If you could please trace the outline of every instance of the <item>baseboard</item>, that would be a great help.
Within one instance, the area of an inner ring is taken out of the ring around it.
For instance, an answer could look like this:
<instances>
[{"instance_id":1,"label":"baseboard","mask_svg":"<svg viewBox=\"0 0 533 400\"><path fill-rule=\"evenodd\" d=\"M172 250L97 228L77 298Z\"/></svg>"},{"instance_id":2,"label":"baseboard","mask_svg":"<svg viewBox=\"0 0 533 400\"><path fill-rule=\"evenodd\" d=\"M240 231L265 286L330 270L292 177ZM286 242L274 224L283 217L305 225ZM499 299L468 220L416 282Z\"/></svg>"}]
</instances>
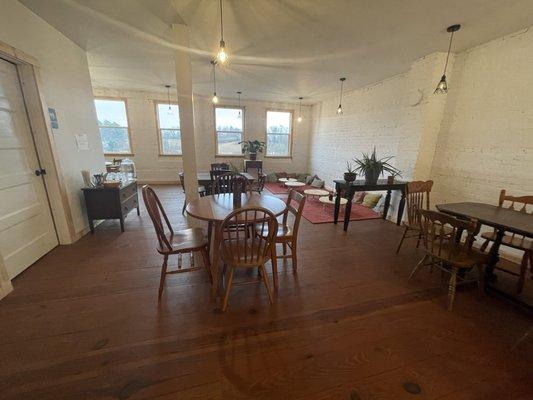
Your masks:
<instances>
[{"instance_id":1,"label":"baseboard","mask_svg":"<svg viewBox=\"0 0 533 400\"><path fill-rule=\"evenodd\" d=\"M87 226L86 227L76 233L76 235L75 239L71 244L77 241L87 234L90 233L90 228L91 227ZM95 228L101 224L105 220L96 220L98 221L94 221L94 226Z\"/></svg>"},{"instance_id":2,"label":"baseboard","mask_svg":"<svg viewBox=\"0 0 533 400\"><path fill-rule=\"evenodd\" d=\"M163 181L139 180L137 181L138 185L179 185L179 181Z\"/></svg>"},{"instance_id":3,"label":"baseboard","mask_svg":"<svg viewBox=\"0 0 533 400\"><path fill-rule=\"evenodd\" d=\"M4 298L6 296L12 291L13 291L13 287L10 281L5 281L0 283L0 300Z\"/></svg>"}]
</instances>

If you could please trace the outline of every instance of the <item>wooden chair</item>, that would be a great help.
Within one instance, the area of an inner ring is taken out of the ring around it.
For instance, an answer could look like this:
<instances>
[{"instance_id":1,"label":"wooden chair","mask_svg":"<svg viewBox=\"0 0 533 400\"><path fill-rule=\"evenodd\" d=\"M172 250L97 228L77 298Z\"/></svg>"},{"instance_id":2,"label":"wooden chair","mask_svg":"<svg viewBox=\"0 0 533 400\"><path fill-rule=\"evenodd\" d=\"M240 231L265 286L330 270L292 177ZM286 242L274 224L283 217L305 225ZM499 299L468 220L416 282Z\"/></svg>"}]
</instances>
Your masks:
<instances>
[{"instance_id":1,"label":"wooden chair","mask_svg":"<svg viewBox=\"0 0 533 400\"><path fill-rule=\"evenodd\" d=\"M448 215L434 211L420 209L419 216L420 229L425 254L421 261L416 265L409 276L410 281L421 266L435 266L443 271L451 273L448 292L448 310L452 311L456 290L458 284L473 282L465 278L465 273L473 267L477 267L477 279L479 294L483 293L483 266L488 260L488 256L472 249L472 244L479 229L479 224L475 221L460 220ZM463 232L467 232L465 240L461 240Z\"/></svg>"},{"instance_id":2,"label":"wooden chair","mask_svg":"<svg viewBox=\"0 0 533 400\"><path fill-rule=\"evenodd\" d=\"M179 173L179 177L180 183L182 187L183 193L185 194L185 185L184 174ZM206 189L204 186L200 185L198 187L198 192L200 196L200 197L204 197L206 194ZM184 199L184 202L182 210L182 215L184 214L187 204L187 200L185 195Z\"/></svg>"},{"instance_id":3,"label":"wooden chair","mask_svg":"<svg viewBox=\"0 0 533 400\"><path fill-rule=\"evenodd\" d=\"M248 179L243 175L237 173L227 172L223 174L216 177L213 187L213 194L234 193L237 187L241 187L240 188L241 193L251 192L250 185Z\"/></svg>"},{"instance_id":4,"label":"wooden chair","mask_svg":"<svg viewBox=\"0 0 533 400\"><path fill-rule=\"evenodd\" d=\"M260 194L264 188L266 180L266 175L259 173L258 178L258 179L251 183L250 186L252 192L256 192Z\"/></svg>"},{"instance_id":5,"label":"wooden chair","mask_svg":"<svg viewBox=\"0 0 533 400\"><path fill-rule=\"evenodd\" d=\"M230 165L227 163L211 163L211 171L229 171L230 169Z\"/></svg>"},{"instance_id":6,"label":"wooden chair","mask_svg":"<svg viewBox=\"0 0 533 400\"><path fill-rule=\"evenodd\" d=\"M164 256L159 287L158 299L160 302L164 286L164 282L167 274L174 274L197 270L202 267L198 267L182 268L180 263L177 270L167 271L167 263L170 255L177 254L192 253L196 251L200 252L202 256L204 264L208 272L209 277L212 283L212 277L209 259L207 249L207 241L204 232L201 228L195 228L182 230L174 232L162 205L153 189L146 185L142 189L143 200L153 224L157 235L158 243L156 250ZM162 216L166 225L166 229L163 223Z\"/></svg>"},{"instance_id":7,"label":"wooden chair","mask_svg":"<svg viewBox=\"0 0 533 400\"><path fill-rule=\"evenodd\" d=\"M518 295L523 291L528 264L533 271L533 240L523 236L515 234L504 234L502 241L503 245L524 251L520 267L519 273L500 267L494 268L519 277L517 288ZM507 195L505 190L501 190L499 200L499 207L515 210L527 214L533 213L528 208L528 204L533 210L533 196L524 196L518 197ZM497 229L492 232L485 232L480 235L485 241L479 250L485 251L489 243L496 240Z\"/></svg>"},{"instance_id":8,"label":"wooden chair","mask_svg":"<svg viewBox=\"0 0 533 400\"><path fill-rule=\"evenodd\" d=\"M277 259L281 258L285 259L290 258L292 262L293 272L297 272L297 245L299 226L304 206L305 206L306 197L295 190L291 190L287 198L286 205L286 210L283 215L282 223L278 226L274 240L274 244L272 247L272 263L274 286L277 287L278 274L277 273ZM278 256L276 248L276 243L281 243L283 247L283 254ZM256 234L260 235L265 233L256 228ZM289 215L292 215L292 224L289 223ZM290 254L287 254L287 248L290 247Z\"/></svg>"},{"instance_id":9,"label":"wooden chair","mask_svg":"<svg viewBox=\"0 0 533 400\"><path fill-rule=\"evenodd\" d=\"M220 248L221 258L224 264L224 269L229 269L222 307L222 311L226 311L233 282L234 268L257 268L266 288L270 303L273 302L271 289L265 269L265 264L270 259L274 236L278 226L278 222L273 213L266 209L262 208L243 208L230 213L222 223L220 237L222 238ZM250 235L245 231L233 228L238 225L243 225L245 226L254 225L262 234L254 235Z\"/></svg>"},{"instance_id":10,"label":"wooden chair","mask_svg":"<svg viewBox=\"0 0 533 400\"><path fill-rule=\"evenodd\" d=\"M407 217L407 222L404 223L404 232L396 250L396 254L398 254L405 238L417 238L417 248L419 247L421 236L419 226L419 210L424 209L429 210L430 204L430 193L433 185L433 181L429 180L427 181L412 181L407 184L406 203Z\"/></svg>"}]
</instances>

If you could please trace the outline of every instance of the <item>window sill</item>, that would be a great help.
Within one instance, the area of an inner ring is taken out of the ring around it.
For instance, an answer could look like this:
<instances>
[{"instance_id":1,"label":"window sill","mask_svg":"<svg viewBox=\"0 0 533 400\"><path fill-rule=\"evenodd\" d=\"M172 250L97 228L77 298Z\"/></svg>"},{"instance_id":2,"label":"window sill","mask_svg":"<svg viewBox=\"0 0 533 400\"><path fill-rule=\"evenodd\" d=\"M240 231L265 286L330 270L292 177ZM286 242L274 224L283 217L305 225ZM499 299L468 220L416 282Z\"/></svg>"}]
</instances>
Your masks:
<instances>
[{"instance_id":1,"label":"window sill","mask_svg":"<svg viewBox=\"0 0 533 400\"><path fill-rule=\"evenodd\" d=\"M218 158L244 158L244 155L228 155L220 154L216 154L215 157Z\"/></svg>"},{"instance_id":2,"label":"window sill","mask_svg":"<svg viewBox=\"0 0 533 400\"><path fill-rule=\"evenodd\" d=\"M265 158L282 159L292 159L292 155L284 156L271 156L265 155Z\"/></svg>"},{"instance_id":3,"label":"window sill","mask_svg":"<svg viewBox=\"0 0 533 400\"><path fill-rule=\"evenodd\" d=\"M159 154L159 157L182 157L182 154Z\"/></svg>"},{"instance_id":4,"label":"window sill","mask_svg":"<svg viewBox=\"0 0 533 400\"><path fill-rule=\"evenodd\" d=\"M104 156L134 156L134 153L104 153Z\"/></svg>"}]
</instances>

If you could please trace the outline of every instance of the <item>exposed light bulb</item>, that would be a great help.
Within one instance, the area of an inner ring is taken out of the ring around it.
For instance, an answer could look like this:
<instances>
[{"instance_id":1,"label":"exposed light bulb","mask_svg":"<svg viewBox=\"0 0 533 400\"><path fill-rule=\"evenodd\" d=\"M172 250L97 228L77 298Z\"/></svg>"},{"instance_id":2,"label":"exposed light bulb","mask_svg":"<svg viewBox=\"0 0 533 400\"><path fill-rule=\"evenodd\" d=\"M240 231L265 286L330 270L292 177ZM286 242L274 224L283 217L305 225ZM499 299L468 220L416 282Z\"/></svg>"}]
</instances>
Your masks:
<instances>
[{"instance_id":1,"label":"exposed light bulb","mask_svg":"<svg viewBox=\"0 0 533 400\"><path fill-rule=\"evenodd\" d=\"M215 92L212 99L212 102L215 104L219 103L217 102L219 101L217 96Z\"/></svg>"},{"instance_id":2,"label":"exposed light bulb","mask_svg":"<svg viewBox=\"0 0 533 400\"><path fill-rule=\"evenodd\" d=\"M220 42L219 52L218 50L217 58L220 63L225 64L228 60L228 56L225 49L225 43L222 39Z\"/></svg>"},{"instance_id":3,"label":"exposed light bulb","mask_svg":"<svg viewBox=\"0 0 533 400\"><path fill-rule=\"evenodd\" d=\"M167 110L167 114L169 115L173 115L173 113L170 104Z\"/></svg>"},{"instance_id":4,"label":"exposed light bulb","mask_svg":"<svg viewBox=\"0 0 533 400\"><path fill-rule=\"evenodd\" d=\"M439 94L446 94L448 90L446 78L446 75L443 75L434 92L434 93Z\"/></svg>"},{"instance_id":5,"label":"exposed light bulb","mask_svg":"<svg viewBox=\"0 0 533 400\"><path fill-rule=\"evenodd\" d=\"M337 114L340 115L344 112L343 111L341 104L340 103L337 109Z\"/></svg>"},{"instance_id":6,"label":"exposed light bulb","mask_svg":"<svg viewBox=\"0 0 533 400\"><path fill-rule=\"evenodd\" d=\"M302 122L303 119L301 115L299 116L298 116L297 120L299 123Z\"/></svg>"}]
</instances>

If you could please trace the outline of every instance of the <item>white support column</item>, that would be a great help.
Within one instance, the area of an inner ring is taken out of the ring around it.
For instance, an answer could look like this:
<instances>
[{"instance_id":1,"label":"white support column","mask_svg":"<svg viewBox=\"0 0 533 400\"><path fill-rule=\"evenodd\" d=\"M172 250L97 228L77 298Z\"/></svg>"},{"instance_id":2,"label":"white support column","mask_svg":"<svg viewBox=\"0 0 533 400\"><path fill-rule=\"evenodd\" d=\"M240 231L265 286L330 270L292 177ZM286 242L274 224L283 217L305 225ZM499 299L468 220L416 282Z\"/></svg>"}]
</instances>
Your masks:
<instances>
[{"instance_id":1,"label":"white support column","mask_svg":"<svg viewBox=\"0 0 533 400\"><path fill-rule=\"evenodd\" d=\"M176 50L175 53L175 72L176 76L180 123L181 135L183 168L187 201L191 201L198 198L198 189L196 159L195 144L194 111L193 100L192 77L192 71L190 57L188 53ZM181 46L189 47L189 29L186 25L173 24L174 43Z\"/></svg>"}]
</instances>

